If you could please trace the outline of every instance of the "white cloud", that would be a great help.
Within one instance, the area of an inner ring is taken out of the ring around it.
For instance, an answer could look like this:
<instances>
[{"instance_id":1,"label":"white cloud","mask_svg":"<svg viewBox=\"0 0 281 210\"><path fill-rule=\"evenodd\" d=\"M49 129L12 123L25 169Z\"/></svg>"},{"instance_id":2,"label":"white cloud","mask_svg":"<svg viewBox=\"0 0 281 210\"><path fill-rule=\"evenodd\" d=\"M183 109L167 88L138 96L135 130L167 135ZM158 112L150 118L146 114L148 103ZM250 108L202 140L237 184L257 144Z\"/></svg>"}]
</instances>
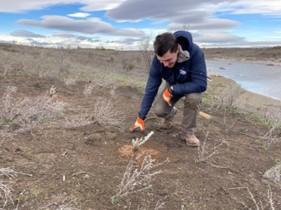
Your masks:
<instances>
[{"instance_id":1,"label":"white cloud","mask_svg":"<svg viewBox=\"0 0 281 210\"><path fill-rule=\"evenodd\" d=\"M169 25L169 30L204 30L217 29L215 30L225 29L225 30L233 27L238 25L239 23L239 22L231 20L225 19L211 18L201 19L203 20L196 22L186 22L186 25L183 21L183 23L173 23Z\"/></svg>"},{"instance_id":2,"label":"white cloud","mask_svg":"<svg viewBox=\"0 0 281 210\"><path fill-rule=\"evenodd\" d=\"M57 32L59 33L55 33L50 36L55 37L59 37L69 39L75 39L83 41L86 40L92 41L93 39L90 37L78 35L69 33L61 33Z\"/></svg>"},{"instance_id":3,"label":"white cloud","mask_svg":"<svg viewBox=\"0 0 281 210\"><path fill-rule=\"evenodd\" d=\"M220 11L230 12L236 14L255 14L270 15L274 15L281 16L281 1L279 0L257 0L253 1L249 0L245 1L246 0L237 0L235 1L231 1L227 2L227 1L221 3L217 5L217 10Z\"/></svg>"},{"instance_id":4,"label":"white cloud","mask_svg":"<svg viewBox=\"0 0 281 210\"><path fill-rule=\"evenodd\" d=\"M52 35L38 38L16 37L8 35L0 35L0 43L5 43L20 44L32 46L50 47L61 48L61 47L74 48L80 47L85 48L100 48L102 47L111 49L130 50L135 50L139 49L137 44L139 39L133 39L129 38L121 39L113 39L111 40L103 36L97 37L94 39L85 39L79 36L72 34L54 34Z\"/></svg>"},{"instance_id":5,"label":"white cloud","mask_svg":"<svg viewBox=\"0 0 281 210\"><path fill-rule=\"evenodd\" d=\"M81 33L88 34L95 34L97 33L114 35L125 36L140 36L138 37L144 36L144 32L140 30L136 29L132 29L128 28L124 29L119 29L113 28L110 24L103 21L97 18L92 18L80 20L68 18L69 17L59 16L43 16L41 21L37 21L29 19L23 19L18 21L18 23L31 26L40 27L59 30L64 31L68 31Z\"/></svg>"},{"instance_id":6,"label":"white cloud","mask_svg":"<svg viewBox=\"0 0 281 210\"><path fill-rule=\"evenodd\" d=\"M29 38L34 37L32 38L39 37L43 37L45 36L36 33L30 32L32 31L22 30L18 30L11 33L12 36L21 37L31 37Z\"/></svg>"},{"instance_id":7,"label":"white cloud","mask_svg":"<svg viewBox=\"0 0 281 210\"><path fill-rule=\"evenodd\" d=\"M55 5L60 4L64 4L79 3L79 1L77 0L46 0L42 1L34 0L24 0L26 1L18 0L11 0L7 1L0 1L0 12L8 12L15 13L20 12L33 10L38 9L46 8L46 7Z\"/></svg>"},{"instance_id":8,"label":"white cloud","mask_svg":"<svg viewBox=\"0 0 281 210\"><path fill-rule=\"evenodd\" d=\"M113 49L128 50L138 50L142 49L141 43L142 44L144 40L141 38L124 38L111 37L107 35L97 35L93 38L71 34L57 33L43 37L17 37L9 35L0 35L0 42L18 44L47 47L62 47L75 48L79 47L86 48L99 48L101 47ZM212 30L213 31L196 31L192 33L194 38L195 43L196 43L203 47L266 47L280 45L281 41L262 41L250 42L241 37L232 35L228 33L220 32ZM153 42L154 37L151 37L150 42ZM159 32L164 32L165 30Z\"/></svg>"},{"instance_id":9,"label":"white cloud","mask_svg":"<svg viewBox=\"0 0 281 210\"><path fill-rule=\"evenodd\" d=\"M46 0L42 1L34 0L10 0L8 1L0 1L0 12L7 12L16 13L26 11L36 10L46 8L50 6L52 6L62 4L77 4L81 5L81 10L85 11L89 11L106 10L111 9L117 6L123 2L125 0L94 0L96 1L90 0Z\"/></svg>"},{"instance_id":10,"label":"white cloud","mask_svg":"<svg viewBox=\"0 0 281 210\"><path fill-rule=\"evenodd\" d=\"M172 19L179 15L188 14L195 8L196 8L203 3L209 1L203 0L198 0L195 2L191 0L187 0L184 2L181 0L176 0L172 1L168 0L155 0L151 1L135 0L127 0L118 6L108 11L108 15L114 19L123 20L136 20L145 18Z\"/></svg>"},{"instance_id":11,"label":"white cloud","mask_svg":"<svg viewBox=\"0 0 281 210\"><path fill-rule=\"evenodd\" d=\"M250 14L248 13L280 15L281 13L281 0L235 0L231 1L219 0L185 0L187 1L177 0L172 1L168 0L155 0L151 1L135 0L58 0L46 0L42 1L34 0L10 0L8 1L0 1L0 12L18 12L27 11L46 8L47 7L62 4L76 4L81 5L81 11L87 11L108 10L110 16L119 19L126 19L131 20L140 19L144 17L161 18L173 18L178 15L183 14L187 15L195 9L205 11L209 11L212 7L223 11L230 11L241 14L241 13Z\"/></svg>"},{"instance_id":12,"label":"white cloud","mask_svg":"<svg viewBox=\"0 0 281 210\"><path fill-rule=\"evenodd\" d=\"M215 10L216 8L215 3L219 2L223 2L223 0L198 0L196 1L188 0L184 2L181 0L176 0L172 1L168 0L159 0L149 1L135 0L131 0L122 3L117 7L108 11L107 14L112 18L116 20L122 20L133 21L140 20L145 18L149 18L152 20L165 20L170 23L168 29L178 29L182 28L191 29L228 29L233 27L239 24L239 22L227 19L218 18L214 16Z\"/></svg>"},{"instance_id":13,"label":"white cloud","mask_svg":"<svg viewBox=\"0 0 281 210\"><path fill-rule=\"evenodd\" d=\"M194 41L207 44L205 43L224 43L224 44L228 43L232 43L243 42L245 41L243 37L241 37L231 34L227 32L214 30L208 30L204 31L199 31L195 33L193 33Z\"/></svg>"},{"instance_id":14,"label":"white cloud","mask_svg":"<svg viewBox=\"0 0 281 210\"><path fill-rule=\"evenodd\" d=\"M85 18L90 16L91 14L90 13L78 12L76 13L69 14L66 16L72 17L81 18Z\"/></svg>"},{"instance_id":15,"label":"white cloud","mask_svg":"<svg viewBox=\"0 0 281 210\"><path fill-rule=\"evenodd\" d=\"M81 10L86 11L90 11L105 10L109 10L114 8L118 6L122 3L126 1L126 0L93 0L84 0L80 1L85 3L85 6L82 7Z\"/></svg>"},{"instance_id":16,"label":"white cloud","mask_svg":"<svg viewBox=\"0 0 281 210\"><path fill-rule=\"evenodd\" d=\"M169 30L187 29L192 31L200 29L201 35L195 35L195 40L201 43L227 44L232 43L239 43L243 44L248 43L241 37L232 34L230 29L238 25L239 22L224 18L220 18L215 15L220 12L239 14L255 14L276 16L280 18L281 14L281 0L234 0L230 1L220 0L173 0L155 0L151 1L135 0L45 0L41 1L35 0L10 0L8 1L0 1L0 12L20 12L46 8L52 6L62 4L75 4L80 5L80 9L77 13L69 14L68 17L58 16L43 16L41 20L21 19L18 23L30 26L39 27L60 31L60 39L66 40L78 40L77 42L91 43L92 40L86 36L98 35L102 34L104 38L111 40L115 43L137 43L140 38L150 35L154 38L160 32ZM142 30L131 28L125 28L119 29L108 23L97 18L88 18L95 11L106 11L107 15L117 21L137 21L145 19L149 19L154 23L159 21L167 22L164 28L158 29L151 28ZM37 34L27 31L14 31L11 37L39 39L44 38ZM272 40L276 41L280 40L279 33L271 34ZM77 33L80 35L70 35L66 33ZM264 41L269 39L268 37L263 37ZM44 40L51 41L46 38Z\"/></svg>"},{"instance_id":17,"label":"white cloud","mask_svg":"<svg viewBox=\"0 0 281 210\"><path fill-rule=\"evenodd\" d=\"M21 37L17 37L9 35L0 34L0 42L9 43L17 44L22 43L24 44L26 39L27 38Z\"/></svg>"}]
</instances>

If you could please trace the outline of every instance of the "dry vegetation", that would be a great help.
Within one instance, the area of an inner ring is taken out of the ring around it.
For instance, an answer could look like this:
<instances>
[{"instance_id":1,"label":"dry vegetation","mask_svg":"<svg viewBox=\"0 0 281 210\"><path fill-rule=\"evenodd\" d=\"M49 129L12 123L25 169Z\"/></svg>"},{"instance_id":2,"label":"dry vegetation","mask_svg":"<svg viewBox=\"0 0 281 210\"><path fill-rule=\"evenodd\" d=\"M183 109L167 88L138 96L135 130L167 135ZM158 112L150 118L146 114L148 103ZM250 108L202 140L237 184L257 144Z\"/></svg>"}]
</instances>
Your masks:
<instances>
[{"instance_id":1,"label":"dry vegetation","mask_svg":"<svg viewBox=\"0 0 281 210\"><path fill-rule=\"evenodd\" d=\"M189 209L281 209L280 159L281 152L280 102L272 101L260 96L248 94L232 81L216 76L212 76L201 109L213 116L210 121L199 117L197 134L202 142L201 147L197 149L187 147L179 138L181 117L183 105L181 101L177 106L178 110L172 129L164 131L159 125L161 121L153 116L153 110L146 123L148 132L144 134L129 133L128 129L136 116L142 96L147 74L148 55L141 52L121 52L109 50L71 49L49 49L7 45L0 45L0 198L0 207L7 209L113 209L145 210L174 209L184 210ZM221 49L212 49L206 53L220 56ZM256 103L258 97L264 103ZM127 156L122 156L121 152L127 152ZM245 49L241 53L250 52ZM228 56L229 50L224 55Z\"/></svg>"},{"instance_id":2,"label":"dry vegetation","mask_svg":"<svg viewBox=\"0 0 281 210\"><path fill-rule=\"evenodd\" d=\"M281 46L276 46L278 47L262 48L216 48L204 49L204 50L206 54L207 58L212 59L210 58L227 59L233 59L246 60L258 62L262 62L270 64L280 64L281 62L280 53L281 55Z\"/></svg>"}]
</instances>

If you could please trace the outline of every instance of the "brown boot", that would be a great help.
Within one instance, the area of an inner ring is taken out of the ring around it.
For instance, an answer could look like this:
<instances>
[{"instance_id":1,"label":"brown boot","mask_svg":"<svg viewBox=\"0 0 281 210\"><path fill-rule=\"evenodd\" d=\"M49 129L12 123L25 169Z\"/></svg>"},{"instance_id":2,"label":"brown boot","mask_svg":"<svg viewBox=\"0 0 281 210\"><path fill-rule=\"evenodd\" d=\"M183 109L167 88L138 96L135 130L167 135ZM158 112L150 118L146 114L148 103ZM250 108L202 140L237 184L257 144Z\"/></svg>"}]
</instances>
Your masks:
<instances>
[{"instance_id":1,"label":"brown boot","mask_svg":"<svg viewBox=\"0 0 281 210\"><path fill-rule=\"evenodd\" d=\"M186 134L185 138L184 139L187 145L190 146L195 147L199 147L200 145L200 140L193 134Z\"/></svg>"}]
</instances>

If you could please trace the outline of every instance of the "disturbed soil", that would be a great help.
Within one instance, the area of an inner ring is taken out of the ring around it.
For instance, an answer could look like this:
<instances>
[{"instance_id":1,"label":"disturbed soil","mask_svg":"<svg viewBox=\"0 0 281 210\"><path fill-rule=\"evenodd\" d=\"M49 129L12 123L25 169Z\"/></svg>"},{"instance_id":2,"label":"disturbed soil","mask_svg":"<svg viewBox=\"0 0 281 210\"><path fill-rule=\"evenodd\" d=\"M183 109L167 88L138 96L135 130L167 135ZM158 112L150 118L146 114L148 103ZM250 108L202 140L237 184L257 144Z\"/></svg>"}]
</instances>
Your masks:
<instances>
[{"instance_id":1,"label":"disturbed soil","mask_svg":"<svg viewBox=\"0 0 281 210\"><path fill-rule=\"evenodd\" d=\"M17 98L49 95L49 90L52 85L56 86L57 93L53 100L64 103L65 107L58 117L48 118L27 129L23 129L22 125L15 120L8 122L1 122L0 151L0 168L10 168L17 172L15 177L0 176L0 180L7 184L13 190L3 209L86 209L101 210L120 209L182 209L257 209L262 206L266 209L271 209L271 203L277 209L281 209L281 187L262 177L265 172L280 162L281 154L281 134L280 130L275 131L269 138L263 138L270 128L241 113L209 104L204 100L201 109L212 116L211 121L199 116L197 135L203 145L199 149L186 146L179 136L181 128L182 105L181 101L177 106L179 112L174 120L172 128L165 130L161 128L161 120L155 117L152 109L146 121L146 133L130 133L129 128L135 119L142 96L142 91L134 86L116 82L114 87L97 85L91 82L94 88L86 94L82 91L89 85L89 81L78 81L72 84L65 84L60 78L48 77L40 77L36 75L14 72L10 71L7 75L0 77L0 95L2 96L8 86L17 86L17 91L13 97ZM158 172L148 180L151 186L143 190L133 192L114 200L125 172L130 161L134 161L134 170L140 170L146 156L151 156L155 167L150 170ZM155 131L150 140L140 147L138 151L133 152L131 143L132 139L141 137L151 131ZM213 88L222 82L214 77L209 87L210 91L208 98ZM101 116L102 108L107 108L106 112ZM3 195L0 199L0 204L4 205ZM110 103L99 103L104 100Z\"/></svg>"}]
</instances>

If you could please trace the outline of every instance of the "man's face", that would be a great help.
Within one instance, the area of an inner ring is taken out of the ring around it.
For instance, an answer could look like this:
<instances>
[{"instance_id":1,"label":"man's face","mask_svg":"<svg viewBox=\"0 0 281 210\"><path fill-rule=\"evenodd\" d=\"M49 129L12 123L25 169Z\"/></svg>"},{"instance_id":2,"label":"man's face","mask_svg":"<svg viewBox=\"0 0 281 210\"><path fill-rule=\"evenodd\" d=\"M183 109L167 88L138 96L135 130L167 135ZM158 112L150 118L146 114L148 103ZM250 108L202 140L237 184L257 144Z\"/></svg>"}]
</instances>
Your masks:
<instances>
[{"instance_id":1,"label":"man's face","mask_svg":"<svg viewBox=\"0 0 281 210\"><path fill-rule=\"evenodd\" d=\"M170 50L167 52L162 56L161 57L157 55L157 59L161 62L160 63L164 65L164 67L171 68L173 68L175 65L177 61L178 51L178 50L175 52L170 52Z\"/></svg>"}]
</instances>

